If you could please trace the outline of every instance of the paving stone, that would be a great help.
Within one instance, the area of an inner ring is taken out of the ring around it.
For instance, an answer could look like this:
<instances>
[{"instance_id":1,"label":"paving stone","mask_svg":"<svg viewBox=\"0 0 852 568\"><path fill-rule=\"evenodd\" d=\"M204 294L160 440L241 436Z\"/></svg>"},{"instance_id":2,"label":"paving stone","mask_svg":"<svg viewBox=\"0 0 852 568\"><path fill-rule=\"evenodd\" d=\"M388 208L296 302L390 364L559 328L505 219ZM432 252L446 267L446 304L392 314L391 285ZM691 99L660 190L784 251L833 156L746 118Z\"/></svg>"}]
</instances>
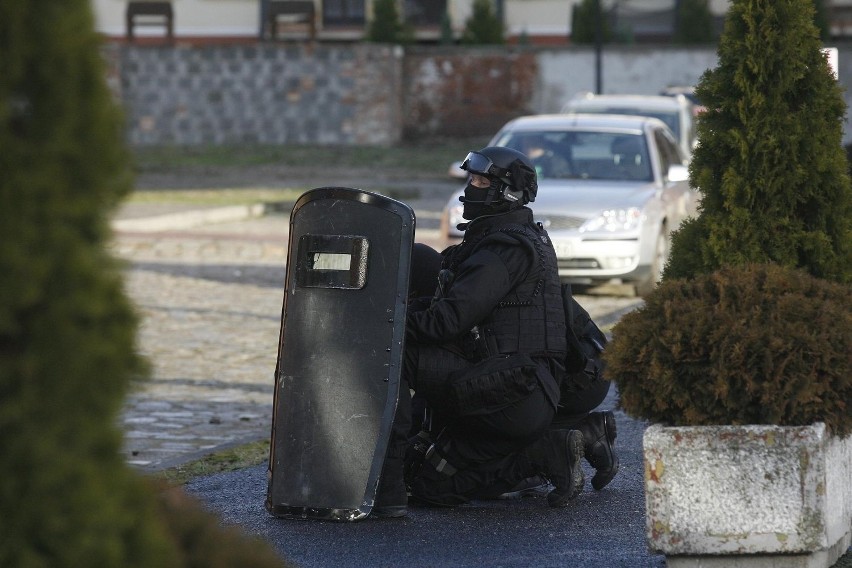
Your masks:
<instances>
[{"instance_id":1,"label":"paving stone","mask_svg":"<svg viewBox=\"0 0 852 568\"><path fill-rule=\"evenodd\" d=\"M289 223L284 215L275 215L178 230L150 232L116 232L111 250L127 262L125 277L126 290L141 316L137 348L151 362L152 378L133 388L119 420L125 432L124 452L128 463L145 470L154 470L219 446L242 441L268 439L271 429L272 407ZM639 299L586 296L582 302L593 318L637 306ZM425 239L426 243L441 249L440 241ZM434 239L438 231L423 234Z\"/></svg>"}]
</instances>

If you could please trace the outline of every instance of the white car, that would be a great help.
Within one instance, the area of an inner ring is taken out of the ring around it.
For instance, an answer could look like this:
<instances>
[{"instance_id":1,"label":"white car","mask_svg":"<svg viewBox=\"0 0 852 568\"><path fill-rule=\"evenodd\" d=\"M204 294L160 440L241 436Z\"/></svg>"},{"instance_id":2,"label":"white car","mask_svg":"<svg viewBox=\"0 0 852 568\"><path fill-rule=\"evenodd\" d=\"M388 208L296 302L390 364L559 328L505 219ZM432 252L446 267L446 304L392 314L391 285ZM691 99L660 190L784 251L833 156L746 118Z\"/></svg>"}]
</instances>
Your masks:
<instances>
[{"instance_id":1,"label":"white car","mask_svg":"<svg viewBox=\"0 0 852 568\"><path fill-rule=\"evenodd\" d=\"M530 204L536 218L547 230L556 249L560 277L565 281L589 285L612 282L632 285L637 294L644 295L658 282L669 251L670 234L686 218L696 212L697 197L688 184L688 171L681 151L668 127L658 119L639 116L571 114L523 116L507 123L490 142L490 146L505 146L519 150L530 158L538 173L538 191L536 200ZM456 226L462 222L461 188L453 194L443 212L442 228L450 243L464 235Z\"/></svg>"},{"instance_id":2,"label":"white car","mask_svg":"<svg viewBox=\"0 0 852 568\"><path fill-rule=\"evenodd\" d=\"M586 94L573 99L563 105L561 112L570 113L620 114L650 116L662 120L672 131L686 159L690 159L696 143L695 114L695 106L685 94L675 93L670 95L604 95Z\"/></svg>"}]
</instances>

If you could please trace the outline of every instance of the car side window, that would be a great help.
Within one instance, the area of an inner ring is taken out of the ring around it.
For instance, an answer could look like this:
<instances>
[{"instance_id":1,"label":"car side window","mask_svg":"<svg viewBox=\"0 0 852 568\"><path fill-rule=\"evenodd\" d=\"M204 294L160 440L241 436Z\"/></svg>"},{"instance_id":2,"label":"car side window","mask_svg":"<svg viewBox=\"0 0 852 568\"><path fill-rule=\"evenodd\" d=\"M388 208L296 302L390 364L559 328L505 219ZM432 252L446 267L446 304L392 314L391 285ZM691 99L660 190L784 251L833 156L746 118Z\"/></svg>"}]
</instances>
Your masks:
<instances>
[{"instance_id":1,"label":"car side window","mask_svg":"<svg viewBox=\"0 0 852 568\"><path fill-rule=\"evenodd\" d=\"M660 165L663 176L665 177L671 165L682 165L683 161L677 145L671 135L662 129L655 129L654 136L660 155Z\"/></svg>"}]
</instances>

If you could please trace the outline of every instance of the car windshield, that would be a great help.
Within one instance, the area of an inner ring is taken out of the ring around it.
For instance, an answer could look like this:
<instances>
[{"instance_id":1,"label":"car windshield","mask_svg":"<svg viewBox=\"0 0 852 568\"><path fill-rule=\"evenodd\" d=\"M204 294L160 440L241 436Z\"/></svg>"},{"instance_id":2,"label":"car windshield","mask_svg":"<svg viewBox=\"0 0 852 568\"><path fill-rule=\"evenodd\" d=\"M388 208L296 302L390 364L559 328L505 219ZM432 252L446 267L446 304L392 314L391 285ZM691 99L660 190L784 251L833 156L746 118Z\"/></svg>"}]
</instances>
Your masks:
<instances>
[{"instance_id":1,"label":"car windshield","mask_svg":"<svg viewBox=\"0 0 852 568\"><path fill-rule=\"evenodd\" d=\"M653 176L645 137L638 133L587 131L511 131L500 136L494 145L513 148L527 155L535 167L540 180L555 179L584 179L638 181L653 181Z\"/></svg>"},{"instance_id":2,"label":"car windshield","mask_svg":"<svg viewBox=\"0 0 852 568\"><path fill-rule=\"evenodd\" d=\"M668 111L655 110L635 107L615 106L592 108L579 107L573 110L577 112L591 114L616 114L636 116L645 116L659 119L667 125L674 134L676 139L680 139L680 124L678 112L674 110Z\"/></svg>"}]
</instances>

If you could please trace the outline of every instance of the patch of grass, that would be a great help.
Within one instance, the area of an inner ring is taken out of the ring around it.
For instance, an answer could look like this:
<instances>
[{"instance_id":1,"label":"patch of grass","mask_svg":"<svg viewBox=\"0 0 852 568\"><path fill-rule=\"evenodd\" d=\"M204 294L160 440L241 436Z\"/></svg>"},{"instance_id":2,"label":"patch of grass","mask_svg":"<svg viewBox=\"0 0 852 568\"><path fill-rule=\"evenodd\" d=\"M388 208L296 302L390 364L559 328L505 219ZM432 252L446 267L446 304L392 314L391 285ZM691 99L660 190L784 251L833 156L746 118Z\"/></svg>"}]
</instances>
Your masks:
<instances>
[{"instance_id":1,"label":"patch of grass","mask_svg":"<svg viewBox=\"0 0 852 568\"><path fill-rule=\"evenodd\" d=\"M463 158L467 151L482 147L488 140L483 138L452 138L399 144L392 147L373 146L267 145L201 146L174 146L138 147L133 150L134 167L138 171L156 171L164 168L218 166L253 166L271 164L299 166L308 165L312 166L377 168L395 171L431 171L436 163L448 165Z\"/></svg>"},{"instance_id":2,"label":"patch of grass","mask_svg":"<svg viewBox=\"0 0 852 568\"><path fill-rule=\"evenodd\" d=\"M293 202L304 192L299 189L281 189L247 188L245 189L185 190L156 190L152 191L136 190L127 197L126 201L130 203L166 203L200 205L213 205L220 206L256 203Z\"/></svg>"},{"instance_id":3,"label":"patch of grass","mask_svg":"<svg viewBox=\"0 0 852 568\"><path fill-rule=\"evenodd\" d=\"M246 468L261 464L268 459L269 451L269 440L260 440L221 450L205 456L199 459L151 474L155 478L163 479L170 484L175 485L184 484L193 478Z\"/></svg>"},{"instance_id":4,"label":"patch of grass","mask_svg":"<svg viewBox=\"0 0 852 568\"><path fill-rule=\"evenodd\" d=\"M295 202L308 188L286 188L278 189L256 188L236 188L232 189L213 189L135 190L125 199L125 203L146 204L171 204L182 205L215 206L245 205L257 203L278 204L287 204L286 211L290 209ZM376 187L370 189L391 198L403 201L417 199L421 192L416 188Z\"/></svg>"},{"instance_id":5,"label":"patch of grass","mask_svg":"<svg viewBox=\"0 0 852 568\"><path fill-rule=\"evenodd\" d=\"M133 161L137 170L148 171L154 171L164 168L226 165L235 166L252 166L275 163L282 163L287 155L285 147L273 146L155 146L133 148Z\"/></svg>"}]
</instances>

